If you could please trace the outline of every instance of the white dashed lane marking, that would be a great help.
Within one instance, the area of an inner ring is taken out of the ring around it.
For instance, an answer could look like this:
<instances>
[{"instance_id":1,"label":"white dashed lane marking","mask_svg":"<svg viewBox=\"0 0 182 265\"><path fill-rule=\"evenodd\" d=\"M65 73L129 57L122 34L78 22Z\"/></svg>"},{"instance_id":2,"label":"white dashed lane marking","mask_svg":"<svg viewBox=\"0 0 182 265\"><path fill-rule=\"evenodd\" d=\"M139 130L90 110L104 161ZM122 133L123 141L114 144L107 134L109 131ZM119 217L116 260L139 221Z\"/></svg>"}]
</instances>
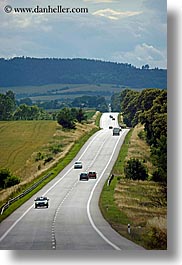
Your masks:
<instances>
[{"instance_id":1,"label":"white dashed lane marking","mask_svg":"<svg viewBox=\"0 0 182 265\"><path fill-rule=\"evenodd\" d=\"M54 217L52 223L52 234L51 232L52 238L51 236L52 240L51 238L52 245L52 249L56 249L56 242L55 229L55 225L57 216L61 207L70 194L74 187L77 185L78 181L77 179L76 181L70 189L66 194L65 196L58 206L55 212Z\"/></svg>"}]
</instances>

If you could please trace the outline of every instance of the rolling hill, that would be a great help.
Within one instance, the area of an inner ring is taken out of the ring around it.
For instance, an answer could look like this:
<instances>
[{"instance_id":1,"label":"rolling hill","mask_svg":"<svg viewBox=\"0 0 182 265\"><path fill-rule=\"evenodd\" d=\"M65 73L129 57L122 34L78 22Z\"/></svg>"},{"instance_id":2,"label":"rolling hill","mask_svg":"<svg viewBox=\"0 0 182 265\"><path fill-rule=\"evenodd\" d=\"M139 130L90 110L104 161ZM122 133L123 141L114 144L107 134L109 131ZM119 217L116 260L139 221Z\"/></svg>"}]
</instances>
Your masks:
<instances>
[{"instance_id":1,"label":"rolling hill","mask_svg":"<svg viewBox=\"0 0 182 265\"><path fill-rule=\"evenodd\" d=\"M7 87L40 86L52 84L96 84L94 85L103 84L112 84L125 86L135 88L147 88L152 87L165 89L167 86L167 71L164 69L150 69L148 65L142 67L142 69L134 67L130 64L117 63L86 59L67 59L45 58L14 57L16 58L8 59L0 58L0 87Z\"/></svg>"}]
</instances>

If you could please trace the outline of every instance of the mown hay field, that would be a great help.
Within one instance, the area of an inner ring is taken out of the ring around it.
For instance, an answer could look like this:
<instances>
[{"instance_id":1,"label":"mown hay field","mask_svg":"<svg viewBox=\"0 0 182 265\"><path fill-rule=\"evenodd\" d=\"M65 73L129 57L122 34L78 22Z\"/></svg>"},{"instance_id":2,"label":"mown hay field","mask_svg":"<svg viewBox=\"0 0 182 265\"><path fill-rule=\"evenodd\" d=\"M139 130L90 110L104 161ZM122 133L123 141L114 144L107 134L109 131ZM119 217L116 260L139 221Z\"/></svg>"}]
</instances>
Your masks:
<instances>
[{"instance_id":1,"label":"mown hay field","mask_svg":"<svg viewBox=\"0 0 182 265\"><path fill-rule=\"evenodd\" d=\"M8 168L15 174L19 173L22 178L21 171L25 166L27 161L35 151L39 150L39 148L48 143L54 135L56 131L57 125L56 121L10 121L4 122L3 120L0 124L0 168Z\"/></svg>"}]
</instances>

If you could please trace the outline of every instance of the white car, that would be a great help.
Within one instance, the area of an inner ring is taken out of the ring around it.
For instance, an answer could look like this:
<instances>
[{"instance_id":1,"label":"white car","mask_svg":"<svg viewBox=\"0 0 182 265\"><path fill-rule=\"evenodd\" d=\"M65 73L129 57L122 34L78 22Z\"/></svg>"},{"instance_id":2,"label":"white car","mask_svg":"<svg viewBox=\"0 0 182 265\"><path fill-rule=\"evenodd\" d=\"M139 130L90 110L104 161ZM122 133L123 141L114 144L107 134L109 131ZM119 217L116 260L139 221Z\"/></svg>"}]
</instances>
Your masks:
<instances>
[{"instance_id":1,"label":"white car","mask_svg":"<svg viewBox=\"0 0 182 265\"><path fill-rule=\"evenodd\" d=\"M43 197L38 197L34 200L35 204L35 208L40 207L44 207L48 208L49 202L48 204L49 199L47 197L41 196Z\"/></svg>"},{"instance_id":2,"label":"white car","mask_svg":"<svg viewBox=\"0 0 182 265\"><path fill-rule=\"evenodd\" d=\"M80 161L76 161L74 164L74 169L81 169L82 167L82 162Z\"/></svg>"}]
</instances>

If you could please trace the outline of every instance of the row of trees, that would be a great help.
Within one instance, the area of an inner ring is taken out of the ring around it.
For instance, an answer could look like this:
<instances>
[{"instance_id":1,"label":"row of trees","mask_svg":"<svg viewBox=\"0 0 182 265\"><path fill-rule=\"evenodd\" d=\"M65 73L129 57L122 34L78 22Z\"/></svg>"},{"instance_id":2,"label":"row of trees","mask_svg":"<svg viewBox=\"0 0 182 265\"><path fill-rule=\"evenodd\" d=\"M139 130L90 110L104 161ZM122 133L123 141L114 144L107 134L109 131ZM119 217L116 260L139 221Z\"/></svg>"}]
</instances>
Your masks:
<instances>
[{"instance_id":1,"label":"row of trees","mask_svg":"<svg viewBox=\"0 0 182 265\"><path fill-rule=\"evenodd\" d=\"M13 115L13 119L16 120L48 120L52 119L52 116L42 109L35 105L31 106L25 105L27 104L21 104L16 110Z\"/></svg>"},{"instance_id":2,"label":"row of trees","mask_svg":"<svg viewBox=\"0 0 182 265\"><path fill-rule=\"evenodd\" d=\"M0 58L0 69L1 85L9 87L16 86L23 86L55 84L121 84L130 87L137 87L139 88L148 87L167 88L167 71L160 69L149 69L149 65L145 65L140 69L130 64L124 63L106 62L98 60L82 59L68 59L46 58L32 58L16 57L18 58L6 59Z\"/></svg>"},{"instance_id":3,"label":"row of trees","mask_svg":"<svg viewBox=\"0 0 182 265\"><path fill-rule=\"evenodd\" d=\"M0 120L49 120L53 119L59 121L57 122L65 128L72 129L76 128L75 127L75 123L78 122L80 123L87 119L87 117L83 111L82 108L66 108L68 107L62 108L59 112L55 112L50 114L46 111L36 105L30 105L31 102L27 100L28 105L24 103L17 106L16 103L15 97L12 91L8 91L4 96L4 94L0 94Z\"/></svg>"},{"instance_id":4,"label":"row of trees","mask_svg":"<svg viewBox=\"0 0 182 265\"><path fill-rule=\"evenodd\" d=\"M151 156L153 163L157 169L153 174L153 180L158 181L167 182L167 91L158 89L146 89L140 92L127 89L122 91L119 97L121 108L122 113L123 111L123 120L126 125L130 127L133 127L139 123L144 124L144 130L147 143L151 146Z\"/></svg>"},{"instance_id":5,"label":"row of trees","mask_svg":"<svg viewBox=\"0 0 182 265\"><path fill-rule=\"evenodd\" d=\"M24 103L19 105L19 107L17 104L14 93L11 91L7 91L6 94L0 94L0 120L5 120L3 121L12 120L39 120L52 119L52 116L42 109L35 105L31 106Z\"/></svg>"},{"instance_id":6,"label":"row of trees","mask_svg":"<svg viewBox=\"0 0 182 265\"><path fill-rule=\"evenodd\" d=\"M76 97L72 100L69 100L69 102L66 100L60 102L60 100L55 99L57 100L43 101L36 101L36 105L41 108L47 110L52 110L61 109L65 107L70 107L70 108L74 107L79 108L92 108L102 112L104 112L108 111L108 107L106 102L105 97L101 96L89 96L85 95L87 96L82 96ZM30 106L34 105L31 99L29 98L24 98L17 101L18 106L19 105L25 104L29 106Z\"/></svg>"},{"instance_id":7,"label":"row of trees","mask_svg":"<svg viewBox=\"0 0 182 265\"><path fill-rule=\"evenodd\" d=\"M86 108L92 108L102 112L108 111L108 107L105 98L100 96L86 96L78 97L68 104L61 103L57 100L53 100L48 102L37 102L35 105L30 98L25 98L18 101L15 98L15 94L11 91L7 91L6 94L0 94L0 120L47 120L56 119L57 115L57 109L63 109L66 107L71 109L71 115L73 115L73 119L79 120L80 118L72 110L77 108L81 109ZM47 113L47 109L55 110L55 112Z\"/></svg>"},{"instance_id":8,"label":"row of trees","mask_svg":"<svg viewBox=\"0 0 182 265\"><path fill-rule=\"evenodd\" d=\"M0 94L0 120L36 120L55 119L57 118L58 123L62 125L65 128L75 128L75 123L76 121L81 122L87 119L82 109L83 108L62 108L60 112L54 113L53 115L49 114L41 108L40 108L36 105L31 105L31 101L27 99L27 101L28 105L24 103L18 106L17 107L14 93L11 91L9 91L5 93L7 94Z\"/></svg>"}]
</instances>

